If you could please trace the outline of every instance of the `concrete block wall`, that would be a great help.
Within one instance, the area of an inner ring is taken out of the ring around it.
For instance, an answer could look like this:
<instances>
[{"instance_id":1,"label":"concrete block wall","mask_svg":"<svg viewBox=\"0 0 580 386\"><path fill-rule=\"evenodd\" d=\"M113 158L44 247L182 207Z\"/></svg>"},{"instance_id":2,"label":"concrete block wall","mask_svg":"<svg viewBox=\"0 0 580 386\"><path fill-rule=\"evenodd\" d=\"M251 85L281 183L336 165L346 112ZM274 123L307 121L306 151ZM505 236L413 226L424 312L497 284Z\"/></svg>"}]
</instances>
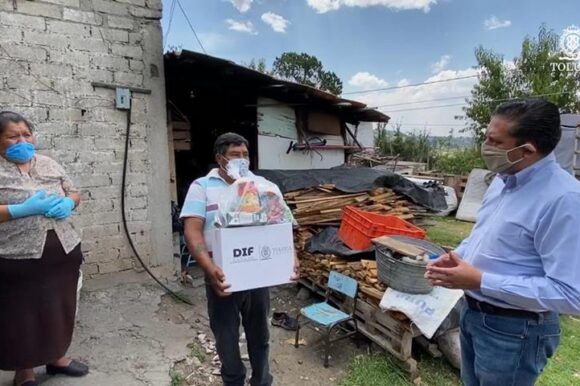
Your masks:
<instances>
[{"instance_id":1,"label":"concrete block wall","mask_svg":"<svg viewBox=\"0 0 580 386\"><path fill-rule=\"evenodd\" d=\"M94 81L152 90L151 94L133 93L128 181L126 200L129 226L138 250L147 263L153 266L172 263L172 247L170 209L169 172L161 25L162 0L0 0L0 109L20 112L36 125L39 151L52 157L63 165L82 192L83 202L73 221L82 231L86 263L83 269L88 276L131 269L138 267L122 229L120 199L127 112L115 109L115 90L91 86Z\"/></svg>"}]
</instances>

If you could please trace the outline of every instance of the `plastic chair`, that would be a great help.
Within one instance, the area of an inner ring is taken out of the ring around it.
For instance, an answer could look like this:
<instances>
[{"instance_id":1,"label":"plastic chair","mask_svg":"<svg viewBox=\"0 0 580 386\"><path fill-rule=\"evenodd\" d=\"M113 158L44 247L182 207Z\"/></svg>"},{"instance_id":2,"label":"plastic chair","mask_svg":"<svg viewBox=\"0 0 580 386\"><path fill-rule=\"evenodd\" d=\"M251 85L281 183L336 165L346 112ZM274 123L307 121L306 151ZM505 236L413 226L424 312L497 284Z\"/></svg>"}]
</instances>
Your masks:
<instances>
[{"instance_id":1,"label":"plastic chair","mask_svg":"<svg viewBox=\"0 0 580 386\"><path fill-rule=\"evenodd\" d=\"M358 333L358 327L355 315L357 299L358 284L356 280L332 270L329 275L325 301L320 303L316 303L301 309L297 317L297 327L295 341L295 347L299 348L300 332L301 328L313 322L323 328L321 332L325 337L325 355L324 366L329 367L329 352L331 343L347 338ZM348 314L329 304L330 297L333 292L340 293L353 300L353 305L352 312ZM333 330L338 327L347 333L332 340L331 337ZM354 331L347 330L344 325L352 320L354 325ZM300 324L300 317L308 319L304 324Z\"/></svg>"}]
</instances>

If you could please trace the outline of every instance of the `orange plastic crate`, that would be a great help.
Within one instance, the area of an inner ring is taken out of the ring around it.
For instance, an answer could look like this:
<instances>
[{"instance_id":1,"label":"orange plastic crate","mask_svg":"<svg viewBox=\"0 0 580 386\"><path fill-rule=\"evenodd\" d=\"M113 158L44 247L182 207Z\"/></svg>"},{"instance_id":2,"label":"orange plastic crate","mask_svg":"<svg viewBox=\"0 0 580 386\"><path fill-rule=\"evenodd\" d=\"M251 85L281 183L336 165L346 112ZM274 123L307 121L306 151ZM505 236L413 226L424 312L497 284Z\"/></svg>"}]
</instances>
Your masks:
<instances>
[{"instance_id":1,"label":"orange plastic crate","mask_svg":"<svg viewBox=\"0 0 580 386\"><path fill-rule=\"evenodd\" d=\"M354 250L364 250L369 248L372 244L372 239L386 235L402 235L420 239L424 239L426 234L425 231L406 221L395 216L387 215L381 215L360 210L353 207L345 207L343 211L343 216L339 233L340 239L350 248Z\"/></svg>"}]
</instances>

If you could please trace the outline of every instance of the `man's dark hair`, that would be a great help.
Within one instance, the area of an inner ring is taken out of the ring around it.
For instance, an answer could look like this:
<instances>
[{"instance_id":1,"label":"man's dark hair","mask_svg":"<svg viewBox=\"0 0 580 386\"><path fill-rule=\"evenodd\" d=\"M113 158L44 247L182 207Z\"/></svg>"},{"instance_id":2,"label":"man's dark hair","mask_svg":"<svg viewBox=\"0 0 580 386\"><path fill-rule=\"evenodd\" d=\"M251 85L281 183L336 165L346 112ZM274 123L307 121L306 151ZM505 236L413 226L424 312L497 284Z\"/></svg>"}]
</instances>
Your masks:
<instances>
[{"instance_id":1,"label":"man's dark hair","mask_svg":"<svg viewBox=\"0 0 580 386\"><path fill-rule=\"evenodd\" d=\"M232 145L238 146L245 145L249 148L249 142L245 138L238 134L230 132L221 135L217 138L214 144L214 155L225 155L229 147Z\"/></svg>"},{"instance_id":2,"label":"man's dark hair","mask_svg":"<svg viewBox=\"0 0 580 386\"><path fill-rule=\"evenodd\" d=\"M556 105L543 99L525 99L503 103L498 106L492 116L502 117L512 122L509 133L517 139L519 145L528 142L533 143L541 154L546 155L553 151L561 137L560 116L558 108Z\"/></svg>"},{"instance_id":3,"label":"man's dark hair","mask_svg":"<svg viewBox=\"0 0 580 386\"><path fill-rule=\"evenodd\" d=\"M17 113L9 111L0 111L0 136L4 133L10 123L24 123L28 127L30 131L33 131L33 127L31 123L21 115Z\"/></svg>"}]
</instances>

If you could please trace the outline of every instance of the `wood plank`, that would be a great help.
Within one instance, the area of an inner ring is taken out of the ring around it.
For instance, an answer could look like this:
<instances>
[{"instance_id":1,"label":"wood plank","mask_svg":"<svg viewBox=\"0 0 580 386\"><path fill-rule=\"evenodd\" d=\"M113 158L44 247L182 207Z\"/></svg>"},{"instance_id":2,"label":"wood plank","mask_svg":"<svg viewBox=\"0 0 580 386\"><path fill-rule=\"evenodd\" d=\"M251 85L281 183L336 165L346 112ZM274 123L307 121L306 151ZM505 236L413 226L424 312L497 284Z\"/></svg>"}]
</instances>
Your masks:
<instances>
[{"instance_id":1,"label":"wood plank","mask_svg":"<svg viewBox=\"0 0 580 386\"><path fill-rule=\"evenodd\" d=\"M378 244L403 255L412 257L424 254L425 252L424 250L415 246L392 238L388 236L383 236L378 238L372 239L373 243Z\"/></svg>"}]
</instances>

